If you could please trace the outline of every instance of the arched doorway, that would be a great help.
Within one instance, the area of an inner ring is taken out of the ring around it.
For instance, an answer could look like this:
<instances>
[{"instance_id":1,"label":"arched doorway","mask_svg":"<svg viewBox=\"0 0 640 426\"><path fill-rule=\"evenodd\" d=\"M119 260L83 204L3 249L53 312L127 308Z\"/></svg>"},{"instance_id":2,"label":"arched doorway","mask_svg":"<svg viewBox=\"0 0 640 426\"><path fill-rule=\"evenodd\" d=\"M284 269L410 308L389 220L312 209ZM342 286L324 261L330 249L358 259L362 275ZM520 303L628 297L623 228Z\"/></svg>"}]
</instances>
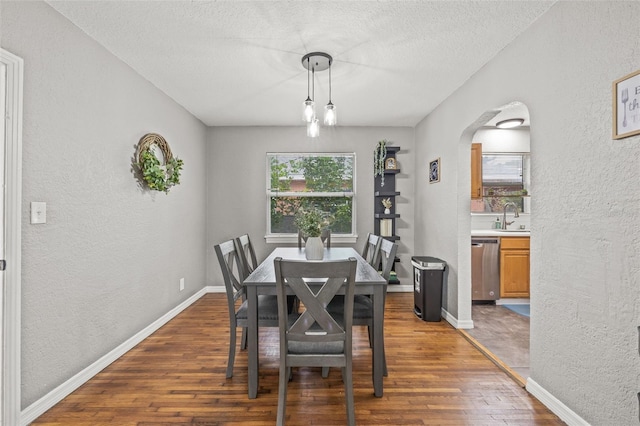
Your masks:
<instances>
[{"instance_id":1,"label":"arched doorway","mask_svg":"<svg viewBox=\"0 0 640 426\"><path fill-rule=\"evenodd\" d=\"M470 314L474 327L464 332L475 345L524 386L529 375L529 248L531 201L530 128L528 107L520 102L513 102L490 111L495 115L474 130L472 138L472 186L469 213L471 217L470 233L472 242L471 253L471 301ZM501 128L501 123L512 120L513 127ZM483 116L492 116L489 112Z\"/></svg>"}]
</instances>

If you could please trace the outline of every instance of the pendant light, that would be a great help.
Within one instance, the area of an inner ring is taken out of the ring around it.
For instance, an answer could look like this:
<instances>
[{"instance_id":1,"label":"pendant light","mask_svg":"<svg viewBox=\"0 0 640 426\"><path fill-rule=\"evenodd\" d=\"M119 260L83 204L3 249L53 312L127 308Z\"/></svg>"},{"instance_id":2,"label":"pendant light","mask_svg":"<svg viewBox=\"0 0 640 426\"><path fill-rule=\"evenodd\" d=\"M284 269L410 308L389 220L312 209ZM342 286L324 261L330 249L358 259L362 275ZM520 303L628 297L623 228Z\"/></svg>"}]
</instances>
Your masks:
<instances>
[{"instance_id":1,"label":"pendant light","mask_svg":"<svg viewBox=\"0 0 640 426\"><path fill-rule=\"evenodd\" d=\"M302 117L304 122L309 123L315 118L315 102L311 99L309 89L309 75L310 69L309 62L309 58L307 58L307 66L308 74L307 78L308 94L307 98L303 104L303 113Z\"/></svg>"},{"instance_id":2,"label":"pendant light","mask_svg":"<svg viewBox=\"0 0 640 426\"><path fill-rule=\"evenodd\" d=\"M314 114L311 121L307 125L307 136L312 138L319 137L319 123L314 110ZM312 68L312 94L314 100L315 98L315 69Z\"/></svg>"},{"instance_id":3,"label":"pendant light","mask_svg":"<svg viewBox=\"0 0 640 426\"><path fill-rule=\"evenodd\" d=\"M308 70L307 77L308 95L303 105L303 121L307 123L307 136L312 137L318 137L320 127L319 122L316 116L315 105L315 72L329 69L329 103L325 106L324 123L327 126L335 126L337 122L336 110L334 105L331 100L331 68L333 60L331 56L323 52L313 52L304 55L302 59L302 65ZM311 94L309 90L309 73L311 73Z\"/></svg>"},{"instance_id":4,"label":"pendant light","mask_svg":"<svg viewBox=\"0 0 640 426\"><path fill-rule=\"evenodd\" d=\"M325 126L335 126L337 123L337 112L335 106L331 100L331 92L332 88L331 79L331 69L332 61L330 58L329 63L329 103L325 106L324 121Z\"/></svg>"}]
</instances>

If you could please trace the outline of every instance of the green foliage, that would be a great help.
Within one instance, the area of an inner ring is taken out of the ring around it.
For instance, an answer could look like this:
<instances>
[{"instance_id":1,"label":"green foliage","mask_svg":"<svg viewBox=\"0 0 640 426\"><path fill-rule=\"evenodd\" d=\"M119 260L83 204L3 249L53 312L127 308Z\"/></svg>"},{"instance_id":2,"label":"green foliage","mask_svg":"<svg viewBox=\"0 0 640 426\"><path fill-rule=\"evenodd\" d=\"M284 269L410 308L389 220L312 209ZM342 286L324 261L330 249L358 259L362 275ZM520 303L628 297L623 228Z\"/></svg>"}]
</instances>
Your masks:
<instances>
[{"instance_id":1,"label":"green foliage","mask_svg":"<svg viewBox=\"0 0 640 426\"><path fill-rule=\"evenodd\" d=\"M321 234L323 229L327 228L330 224L330 218L326 213L315 207L312 207L307 209L299 208L296 213L294 222L296 226L304 236L311 237L319 237Z\"/></svg>"},{"instance_id":2,"label":"green foliage","mask_svg":"<svg viewBox=\"0 0 640 426\"><path fill-rule=\"evenodd\" d=\"M159 160L151 150L145 150L140 155L138 166L142 173L143 178L150 189L168 193L170 188L180 183L180 173L183 167L183 160L174 157L167 162L165 166L162 166Z\"/></svg>"}]
</instances>

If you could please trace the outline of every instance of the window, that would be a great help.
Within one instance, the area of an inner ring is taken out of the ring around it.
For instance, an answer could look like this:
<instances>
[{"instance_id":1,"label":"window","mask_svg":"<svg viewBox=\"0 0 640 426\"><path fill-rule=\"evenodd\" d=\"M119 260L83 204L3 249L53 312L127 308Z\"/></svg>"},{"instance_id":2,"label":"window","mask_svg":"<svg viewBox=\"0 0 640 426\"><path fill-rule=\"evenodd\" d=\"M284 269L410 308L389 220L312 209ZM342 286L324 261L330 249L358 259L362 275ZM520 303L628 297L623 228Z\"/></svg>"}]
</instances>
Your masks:
<instances>
[{"instance_id":1,"label":"window","mask_svg":"<svg viewBox=\"0 0 640 426\"><path fill-rule=\"evenodd\" d=\"M293 221L298 208L317 207L332 217L331 229L332 236L355 235L354 180L355 153L340 154L324 153L319 154L285 153L267 153L267 201L268 205L267 236L288 236L297 235L297 229Z\"/></svg>"},{"instance_id":2,"label":"window","mask_svg":"<svg viewBox=\"0 0 640 426\"><path fill-rule=\"evenodd\" d=\"M482 155L482 179L483 197L481 201L472 204L472 213L482 213L503 212L504 205L508 202L515 202L520 212L529 213L528 189L529 183L529 162L530 157L528 153L490 153Z\"/></svg>"}]
</instances>

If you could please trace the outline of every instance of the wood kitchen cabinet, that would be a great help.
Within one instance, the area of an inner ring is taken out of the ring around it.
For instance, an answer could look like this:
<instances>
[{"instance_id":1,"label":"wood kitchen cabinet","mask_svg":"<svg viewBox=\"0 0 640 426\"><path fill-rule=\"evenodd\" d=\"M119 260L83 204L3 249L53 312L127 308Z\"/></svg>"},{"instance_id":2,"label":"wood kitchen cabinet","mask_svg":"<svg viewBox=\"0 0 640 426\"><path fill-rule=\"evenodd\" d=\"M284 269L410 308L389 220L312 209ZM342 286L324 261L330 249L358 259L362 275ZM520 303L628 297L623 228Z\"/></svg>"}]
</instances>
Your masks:
<instances>
[{"instance_id":1,"label":"wood kitchen cabinet","mask_svg":"<svg viewBox=\"0 0 640 426\"><path fill-rule=\"evenodd\" d=\"M500 258L500 298L530 298L530 241L529 237L501 237Z\"/></svg>"},{"instance_id":2,"label":"wood kitchen cabinet","mask_svg":"<svg viewBox=\"0 0 640 426\"><path fill-rule=\"evenodd\" d=\"M471 199L482 199L483 194L482 187L482 143L472 143L471 150Z\"/></svg>"}]
</instances>

